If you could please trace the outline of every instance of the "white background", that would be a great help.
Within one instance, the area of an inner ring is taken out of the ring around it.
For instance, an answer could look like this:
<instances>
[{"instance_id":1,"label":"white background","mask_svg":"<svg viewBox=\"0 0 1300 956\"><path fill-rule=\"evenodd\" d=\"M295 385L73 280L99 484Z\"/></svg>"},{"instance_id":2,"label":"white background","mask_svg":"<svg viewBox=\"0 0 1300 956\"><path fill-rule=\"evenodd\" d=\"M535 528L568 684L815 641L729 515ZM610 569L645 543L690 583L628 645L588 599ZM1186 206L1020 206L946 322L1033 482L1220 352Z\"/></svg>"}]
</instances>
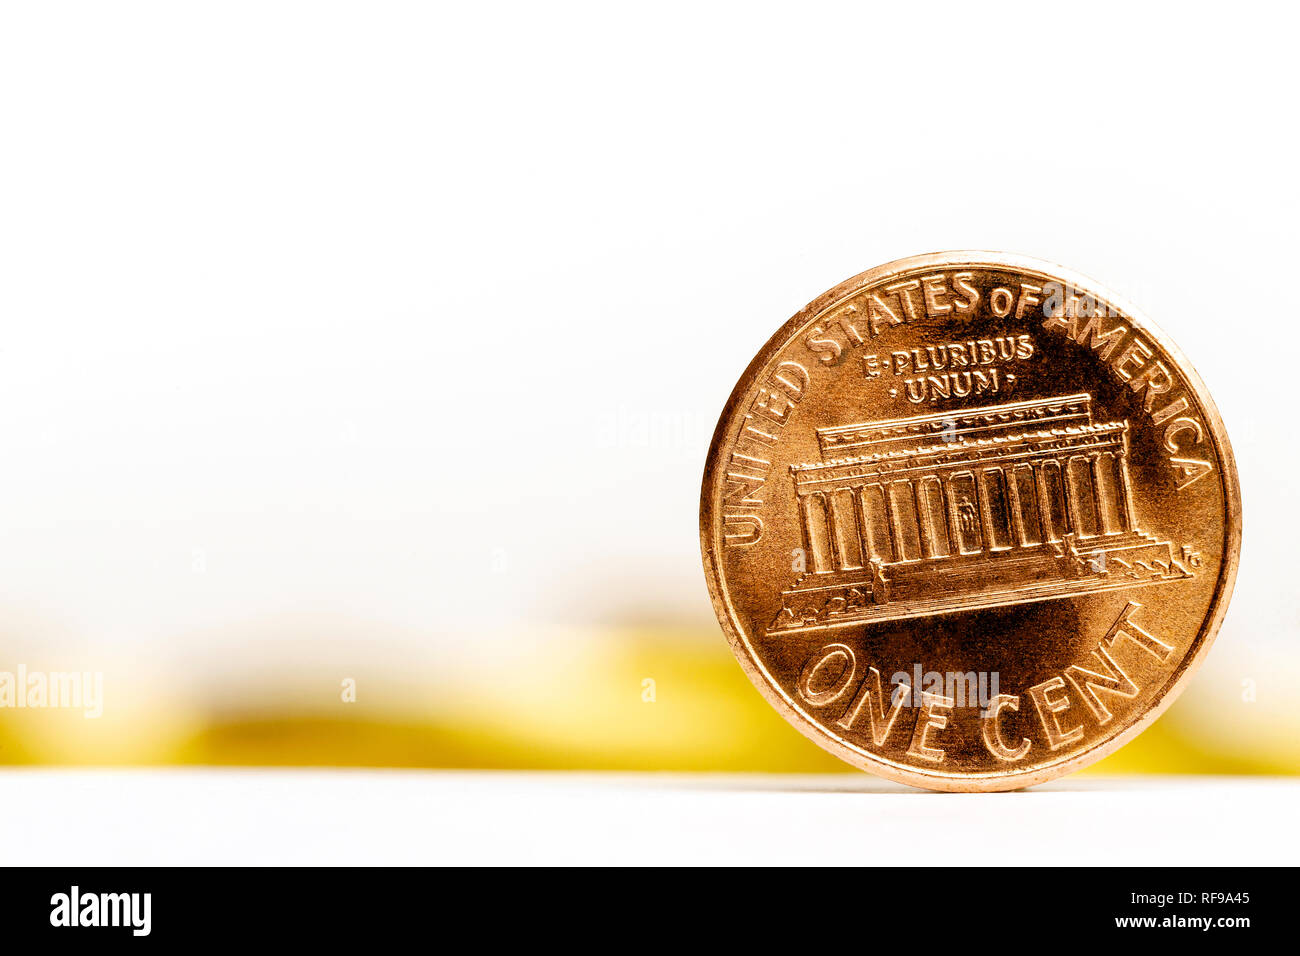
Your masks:
<instances>
[{"instance_id":1,"label":"white background","mask_svg":"<svg viewBox=\"0 0 1300 956\"><path fill-rule=\"evenodd\" d=\"M133 771L3 771L7 815L0 822L7 865L748 865L871 866L888 847L891 865L988 866L1142 866L1291 865L1300 849L1298 831L1276 822L1291 813L1300 791L1297 781L1262 778L1068 778L1015 794L938 795L861 774L797 775L554 774L437 772ZM805 839L782 838L773 821L800 821ZM37 828L23 822L47 818L59 825Z\"/></svg>"},{"instance_id":2,"label":"white background","mask_svg":"<svg viewBox=\"0 0 1300 956\"><path fill-rule=\"evenodd\" d=\"M1208 668L1232 694L1244 674L1261 681L1261 734L1295 730L1296 346L1295 22L1281 7L1140 5L378 4L374 3L8 3L0 16L0 495L0 626L9 655L31 659L63 649L125 660L231 694L304 637L273 622L309 614L387 635L370 649L392 673L419 673L578 625L653 613L712 627L695 538L699 475L716 414L750 356L789 315L827 288L868 267L909 254L953 248L1001 249L1054 260L1092 276L1139 304L1189 355L1216 397L1238 454L1247 521L1233 613Z\"/></svg>"}]
</instances>

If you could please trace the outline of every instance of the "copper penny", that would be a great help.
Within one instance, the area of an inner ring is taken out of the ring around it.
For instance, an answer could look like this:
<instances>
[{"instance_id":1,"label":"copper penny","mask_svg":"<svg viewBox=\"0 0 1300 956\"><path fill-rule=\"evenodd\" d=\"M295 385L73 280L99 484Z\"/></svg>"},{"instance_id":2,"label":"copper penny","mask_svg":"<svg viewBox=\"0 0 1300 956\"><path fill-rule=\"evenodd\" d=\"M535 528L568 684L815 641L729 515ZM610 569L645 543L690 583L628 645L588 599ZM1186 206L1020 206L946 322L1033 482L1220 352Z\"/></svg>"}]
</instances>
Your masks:
<instances>
[{"instance_id":1,"label":"copper penny","mask_svg":"<svg viewBox=\"0 0 1300 956\"><path fill-rule=\"evenodd\" d=\"M996 252L949 252L907 258L864 272L823 294L784 325L752 361L726 403L712 442L703 482L700 531L706 573L717 615L745 672L783 716L819 745L858 767L910 784L944 791L1005 790L1039 783L1100 759L1141 732L1173 701L1208 651L1226 609L1238 561L1241 520L1236 468L1223 423L1201 379L1167 336L1129 305L1088 278L1044 261Z\"/></svg>"}]
</instances>

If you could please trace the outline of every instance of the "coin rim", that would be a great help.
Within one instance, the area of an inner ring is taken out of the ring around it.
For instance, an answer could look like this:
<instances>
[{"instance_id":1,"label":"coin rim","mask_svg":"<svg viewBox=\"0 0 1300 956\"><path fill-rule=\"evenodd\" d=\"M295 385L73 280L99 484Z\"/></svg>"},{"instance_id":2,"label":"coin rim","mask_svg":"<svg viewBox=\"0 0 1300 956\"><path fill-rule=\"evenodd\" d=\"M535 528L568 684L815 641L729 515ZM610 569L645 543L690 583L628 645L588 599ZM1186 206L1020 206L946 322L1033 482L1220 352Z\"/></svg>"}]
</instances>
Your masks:
<instances>
[{"instance_id":1,"label":"coin rim","mask_svg":"<svg viewBox=\"0 0 1300 956\"><path fill-rule=\"evenodd\" d=\"M857 274L823 293L785 322L750 362L727 400L711 440L702 483L700 518L700 540L706 578L715 613L744 672L773 707L805 736L853 766L905 784L949 792L1002 791L1031 786L1067 774L1115 752L1150 726L1179 696L1215 641L1228 608L1238 569L1242 524L1239 480L1235 460L1223 420L1197 370L1164 331L1131 303L1088 276L1046 260L1018 254L973 250L930 253L898 259ZM1096 296L1118 309L1133 327L1158 344L1186 380L1206 418L1220 464L1225 511L1223 560L1209 610L1197 635L1194 652L1182 658L1177 674L1166 682L1164 692L1143 715L1120 732L1062 760L1028 770L971 774L935 772L885 761L859 749L800 711L766 672L753 653L737 613L722 585L720 528L716 523L721 464L720 451L729 439L737 409L753 387L756 376L813 318L837 300L896 274L926 268L949 268L958 266L1026 271L1064 282Z\"/></svg>"}]
</instances>

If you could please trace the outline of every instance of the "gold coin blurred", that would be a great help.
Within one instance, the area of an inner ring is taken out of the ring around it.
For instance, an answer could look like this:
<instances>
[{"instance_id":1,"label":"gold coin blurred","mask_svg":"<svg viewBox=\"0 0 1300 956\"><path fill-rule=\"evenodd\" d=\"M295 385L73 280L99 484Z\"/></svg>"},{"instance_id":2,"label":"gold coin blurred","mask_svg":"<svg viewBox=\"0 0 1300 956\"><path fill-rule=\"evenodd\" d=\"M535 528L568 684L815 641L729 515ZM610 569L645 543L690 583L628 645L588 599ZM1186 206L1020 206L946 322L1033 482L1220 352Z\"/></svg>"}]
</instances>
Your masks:
<instances>
[{"instance_id":1,"label":"gold coin blurred","mask_svg":"<svg viewBox=\"0 0 1300 956\"><path fill-rule=\"evenodd\" d=\"M857 767L916 786L952 791L1003 790L1032 785L1077 769L1117 749L1153 722L1185 686L1214 640L1232 589L1240 545L1240 500L1234 458L1220 417L1200 377L1167 336L1129 305L1091 280L1045 261L1000 253L948 252L907 258L869 270L824 293L785 324L750 363L725 406L710 448L702 489L700 531L706 574L716 613L746 674L779 712L813 741Z\"/></svg>"}]
</instances>

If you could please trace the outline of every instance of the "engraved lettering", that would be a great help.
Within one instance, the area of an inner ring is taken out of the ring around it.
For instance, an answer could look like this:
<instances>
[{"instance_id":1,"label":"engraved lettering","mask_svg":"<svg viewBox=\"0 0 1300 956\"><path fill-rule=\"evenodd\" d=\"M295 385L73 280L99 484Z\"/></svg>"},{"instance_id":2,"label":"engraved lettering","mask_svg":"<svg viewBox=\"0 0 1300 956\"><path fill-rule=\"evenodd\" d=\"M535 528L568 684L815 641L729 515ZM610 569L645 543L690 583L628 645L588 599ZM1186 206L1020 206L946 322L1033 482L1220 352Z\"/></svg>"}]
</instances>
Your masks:
<instances>
[{"instance_id":1,"label":"engraved lettering","mask_svg":"<svg viewBox=\"0 0 1300 956\"><path fill-rule=\"evenodd\" d=\"M930 762L938 763L944 760L946 753L942 748L929 746L927 740L930 731L943 729L948 725L949 717L940 711L950 711L954 705L953 698L927 693L923 697L923 704L919 711L911 742L907 751L908 756Z\"/></svg>"},{"instance_id":2,"label":"engraved lettering","mask_svg":"<svg viewBox=\"0 0 1300 956\"><path fill-rule=\"evenodd\" d=\"M884 327L902 324L904 320L885 302L877 294L871 294L868 298L868 319L872 335L878 335Z\"/></svg>"},{"instance_id":3,"label":"engraved lettering","mask_svg":"<svg viewBox=\"0 0 1300 956\"><path fill-rule=\"evenodd\" d=\"M784 392L773 392L761 387L751 407L752 412L767 418L776 425L784 425L789 414L795 403Z\"/></svg>"},{"instance_id":4,"label":"engraved lettering","mask_svg":"<svg viewBox=\"0 0 1300 956\"><path fill-rule=\"evenodd\" d=\"M1165 430L1163 442L1164 446L1168 451L1176 453L1183 450L1182 444L1174 440L1174 436L1181 432L1190 431L1194 435L1191 444L1198 444L1203 440L1204 434L1199 421L1185 417L1180 417L1168 425Z\"/></svg>"},{"instance_id":5,"label":"engraved lettering","mask_svg":"<svg viewBox=\"0 0 1300 956\"><path fill-rule=\"evenodd\" d=\"M793 361L785 361L776 367L771 378L772 387L778 387L796 403L803 397L810 380L809 374L803 366Z\"/></svg>"},{"instance_id":6,"label":"engraved lettering","mask_svg":"<svg viewBox=\"0 0 1300 956\"><path fill-rule=\"evenodd\" d=\"M1039 286L1021 281L1020 286L1021 291L1016 308L1016 318L1023 318L1028 310L1042 301L1036 294L1044 290Z\"/></svg>"},{"instance_id":7,"label":"engraved lettering","mask_svg":"<svg viewBox=\"0 0 1300 956\"><path fill-rule=\"evenodd\" d=\"M1130 331L1120 323L1105 331L1102 316L1119 315L1118 310L1090 296L1079 297L1075 294L1063 301L1064 290L1048 283L1049 294L1043 305L1044 328L1063 333L1082 345L1096 351L1101 360L1107 362L1111 374L1136 392L1143 392L1142 407L1154 426L1176 419L1164 432L1162 443L1175 477L1175 490L1182 491L1213 470L1213 463L1206 459L1172 457L1182 450L1180 442L1173 437L1180 433L1191 433L1194 437L1188 444L1199 444L1204 440L1205 428L1199 419L1191 415L1176 418L1192 408L1185 394L1172 397L1177 381L1166 363L1155 357L1155 349L1135 334L1128 338L1127 345L1111 358ZM1168 403L1156 411L1155 404L1158 396L1170 396ZM1088 317L1087 323L1079 328L1080 317Z\"/></svg>"},{"instance_id":8,"label":"engraved lettering","mask_svg":"<svg viewBox=\"0 0 1300 956\"><path fill-rule=\"evenodd\" d=\"M1178 477L1176 484L1176 490L1183 490L1212 470L1212 465L1207 460L1171 458L1170 463Z\"/></svg>"},{"instance_id":9,"label":"engraved lettering","mask_svg":"<svg viewBox=\"0 0 1300 956\"><path fill-rule=\"evenodd\" d=\"M972 284L974 277L973 273L967 272L958 272L953 277L953 283L957 290L966 296L965 300L955 299L953 304L958 312L970 312L980 300L980 293Z\"/></svg>"},{"instance_id":10,"label":"engraved lettering","mask_svg":"<svg viewBox=\"0 0 1300 956\"><path fill-rule=\"evenodd\" d=\"M854 732L865 709L868 719L871 738L877 747L884 745L909 695L905 693L894 693L891 707L886 711L881 675L878 669L873 666L868 671L854 700L836 724L846 731Z\"/></svg>"},{"instance_id":11,"label":"engraved lettering","mask_svg":"<svg viewBox=\"0 0 1300 956\"><path fill-rule=\"evenodd\" d=\"M764 523L758 515L746 513L731 513L723 515L724 533L724 540L728 546L735 547L754 545L760 539Z\"/></svg>"},{"instance_id":12,"label":"engraved lettering","mask_svg":"<svg viewBox=\"0 0 1300 956\"><path fill-rule=\"evenodd\" d=\"M1002 287L996 287L990 295L990 310L998 317L1006 317L1010 313L1015 301L1015 297L1009 289Z\"/></svg>"},{"instance_id":13,"label":"engraved lettering","mask_svg":"<svg viewBox=\"0 0 1300 956\"><path fill-rule=\"evenodd\" d=\"M796 406L804 396L810 380L807 370L797 362L786 361L776 366L763 385L758 386L745 416L723 478L722 503L725 546L729 548L753 546L761 537L764 523L749 512L762 506L761 493L766 483L771 463L768 449L775 445Z\"/></svg>"},{"instance_id":14,"label":"engraved lettering","mask_svg":"<svg viewBox=\"0 0 1300 956\"><path fill-rule=\"evenodd\" d=\"M1129 381L1136 370L1141 368L1145 363L1146 359L1153 355L1152 349L1145 343L1135 337L1114 362L1111 367L1114 374L1123 381ZM1134 371L1130 371L1126 366L1130 364L1134 364Z\"/></svg>"},{"instance_id":15,"label":"engraved lettering","mask_svg":"<svg viewBox=\"0 0 1300 956\"><path fill-rule=\"evenodd\" d=\"M1167 661L1174 648L1160 640L1133 622L1132 615L1143 606L1139 602L1129 601L1107 633L1102 643L1108 649L1113 649L1120 638L1126 637L1162 662Z\"/></svg>"},{"instance_id":16,"label":"engraved lettering","mask_svg":"<svg viewBox=\"0 0 1300 956\"><path fill-rule=\"evenodd\" d=\"M1020 699L1018 695L998 694L989 703L982 721L982 734L984 743L989 752L1000 760L1008 762L1022 759L1031 750L1031 741L1027 738L1023 738L1018 746L1013 748L1006 743L999 724L999 715L1004 707L1018 712Z\"/></svg>"},{"instance_id":17,"label":"engraved lettering","mask_svg":"<svg viewBox=\"0 0 1300 956\"><path fill-rule=\"evenodd\" d=\"M1061 729L1059 715L1071 708L1064 678L1057 676L1029 688L1028 692L1034 702L1050 748L1056 750L1082 739L1084 732L1082 724L1067 730ZM1061 692L1061 696L1051 696L1056 692Z\"/></svg>"},{"instance_id":18,"label":"engraved lettering","mask_svg":"<svg viewBox=\"0 0 1300 956\"><path fill-rule=\"evenodd\" d=\"M1065 675L1080 697L1093 713L1100 725L1112 720L1112 714L1100 697L1099 691L1130 699L1137 695L1139 688L1118 665L1104 643L1093 651L1093 656L1103 667L1104 673L1088 669L1076 664L1066 668Z\"/></svg>"},{"instance_id":19,"label":"engraved lettering","mask_svg":"<svg viewBox=\"0 0 1300 956\"><path fill-rule=\"evenodd\" d=\"M838 340L825 336L825 328L820 324L814 326L805 340L806 346L818 356L818 360L824 364L833 366L839 364L843 356L844 348Z\"/></svg>"},{"instance_id":20,"label":"engraved lettering","mask_svg":"<svg viewBox=\"0 0 1300 956\"><path fill-rule=\"evenodd\" d=\"M837 643L825 646L808 659L801 673L796 686L798 695L808 704L819 707L827 706L842 697L853 684L856 667L855 653L846 645ZM815 689L815 684L829 679L830 685L820 690ZM829 673L822 673L829 668Z\"/></svg>"},{"instance_id":21,"label":"engraved lettering","mask_svg":"<svg viewBox=\"0 0 1300 956\"><path fill-rule=\"evenodd\" d=\"M946 284L946 277L941 274L923 277L921 281L927 313L931 317L953 312L953 305L943 302L941 297L949 294Z\"/></svg>"},{"instance_id":22,"label":"engraved lettering","mask_svg":"<svg viewBox=\"0 0 1300 956\"><path fill-rule=\"evenodd\" d=\"M1143 401L1144 412L1151 413L1157 395L1167 393L1175 385L1175 380L1170 372L1163 362L1157 360L1145 366L1129 380L1129 386L1136 392L1146 387L1146 394Z\"/></svg>"},{"instance_id":23,"label":"engraved lettering","mask_svg":"<svg viewBox=\"0 0 1300 956\"><path fill-rule=\"evenodd\" d=\"M909 321L915 321L918 317L918 309L912 293L919 288L920 284L919 280L912 279L896 283L885 287L886 291L897 294L902 304L904 313Z\"/></svg>"}]
</instances>

